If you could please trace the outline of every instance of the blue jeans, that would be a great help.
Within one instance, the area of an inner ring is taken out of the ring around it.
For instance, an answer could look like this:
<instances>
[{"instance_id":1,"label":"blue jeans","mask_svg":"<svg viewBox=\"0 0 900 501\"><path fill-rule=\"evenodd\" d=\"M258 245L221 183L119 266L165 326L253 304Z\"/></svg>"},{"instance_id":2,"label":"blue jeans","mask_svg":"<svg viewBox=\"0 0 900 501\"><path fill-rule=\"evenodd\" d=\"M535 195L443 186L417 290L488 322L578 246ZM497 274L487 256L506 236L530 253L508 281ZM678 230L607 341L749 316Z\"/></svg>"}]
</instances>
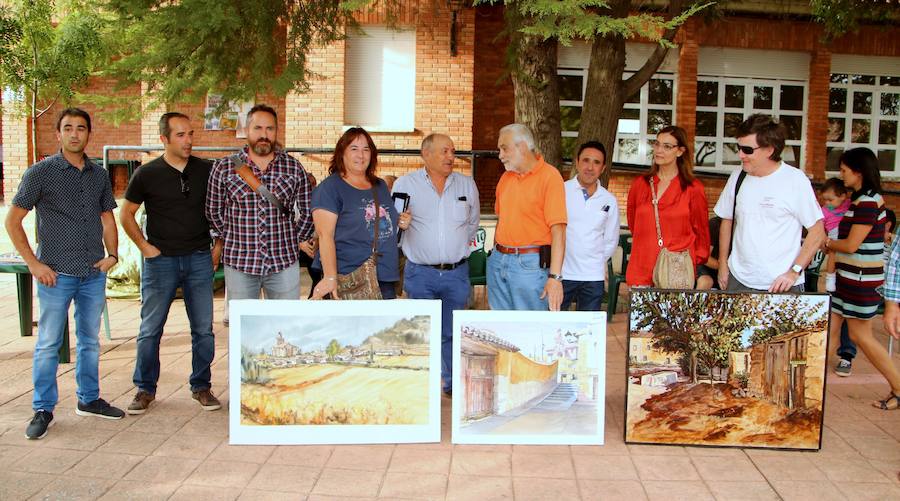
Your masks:
<instances>
[{"instance_id":1,"label":"blue jeans","mask_svg":"<svg viewBox=\"0 0 900 501\"><path fill-rule=\"evenodd\" d=\"M574 300L577 311L600 311L600 309L605 292L604 281L585 281L565 280L562 281L564 296L561 305L561 310L566 311Z\"/></svg>"},{"instance_id":2,"label":"blue jeans","mask_svg":"<svg viewBox=\"0 0 900 501\"><path fill-rule=\"evenodd\" d=\"M842 322L840 340L840 345L837 351L838 356L843 359L850 361L854 359L857 353L857 347L850 338L846 318Z\"/></svg>"},{"instance_id":3,"label":"blue jeans","mask_svg":"<svg viewBox=\"0 0 900 501\"><path fill-rule=\"evenodd\" d=\"M185 306L191 330L192 356L192 372L189 380L192 391L202 391L211 388L211 373L210 368L214 355L215 339L212 331L213 313L213 271L210 251L206 250L182 256L160 256L144 260L141 287L143 301L141 309L141 322L137 343L137 353L133 382L137 388L151 394L155 394L160 373L159 348L164 326L178 287L182 287Z\"/></svg>"},{"instance_id":4,"label":"blue jeans","mask_svg":"<svg viewBox=\"0 0 900 501\"><path fill-rule=\"evenodd\" d=\"M539 267L539 253L521 254L505 254L495 250L488 256L487 267L487 289L490 308L494 310L522 310L545 311L549 310L547 298L539 299L542 293L548 277L548 269Z\"/></svg>"},{"instance_id":5,"label":"blue jeans","mask_svg":"<svg viewBox=\"0 0 900 501\"><path fill-rule=\"evenodd\" d=\"M430 266L420 265L407 261L404 273L404 289L410 299L440 299L442 307L441 344L441 371L442 389L447 392L452 386L452 347L453 311L466 309L471 288L469 281L469 268L467 262L452 270L439 270Z\"/></svg>"},{"instance_id":6,"label":"blue jeans","mask_svg":"<svg viewBox=\"0 0 900 501\"><path fill-rule=\"evenodd\" d=\"M101 317L106 301L105 292L106 274L98 271L86 277L77 277L59 274L55 287L48 287L38 283L37 288L40 307L37 342L34 349L33 362L33 410L53 411L58 401L57 372L59 361L58 351L63 341L63 335L68 319L69 304L74 300L77 344L75 373L77 386L76 393L78 400L83 403L90 403L99 398L99 333Z\"/></svg>"}]
</instances>

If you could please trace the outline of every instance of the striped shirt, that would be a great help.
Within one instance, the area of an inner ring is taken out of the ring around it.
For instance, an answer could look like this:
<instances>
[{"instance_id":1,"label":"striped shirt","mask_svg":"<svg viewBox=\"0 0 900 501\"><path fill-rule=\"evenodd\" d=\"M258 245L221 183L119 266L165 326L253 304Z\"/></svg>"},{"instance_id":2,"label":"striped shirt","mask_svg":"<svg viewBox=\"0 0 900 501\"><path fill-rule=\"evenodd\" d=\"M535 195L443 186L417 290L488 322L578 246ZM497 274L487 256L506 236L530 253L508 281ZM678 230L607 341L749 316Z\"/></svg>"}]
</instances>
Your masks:
<instances>
[{"instance_id":1,"label":"striped shirt","mask_svg":"<svg viewBox=\"0 0 900 501\"><path fill-rule=\"evenodd\" d=\"M35 207L39 216L37 258L58 273L79 277L85 277L95 273L94 263L104 258L102 213L112 211L116 205L107 171L90 161L86 156L83 168L78 170L59 152L35 164L26 171L12 204L29 211Z\"/></svg>"},{"instance_id":2,"label":"striped shirt","mask_svg":"<svg viewBox=\"0 0 900 501\"><path fill-rule=\"evenodd\" d=\"M210 174L207 193L206 212L210 225L210 236L224 239L223 264L244 273L261 276L274 274L297 262L300 252L299 243L312 237L313 229L310 207L311 188L305 171L300 162L281 150L275 150L275 156L264 172L249 159L247 145L239 153L240 159L251 168L254 174L285 207L292 210L289 215L280 210L263 196L251 189L235 171L235 160L233 156L224 157L216 161Z\"/></svg>"},{"instance_id":3,"label":"striped shirt","mask_svg":"<svg viewBox=\"0 0 900 501\"><path fill-rule=\"evenodd\" d=\"M851 205L840 222L838 238L842 240L848 238L853 225L873 226L855 253L836 252L836 270L837 274L860 284L870 285L873 289L884 282L884 240L886 217L883 199L881 195L873 191L862 193L855 193Z\"/></svg>"}]
</instances>

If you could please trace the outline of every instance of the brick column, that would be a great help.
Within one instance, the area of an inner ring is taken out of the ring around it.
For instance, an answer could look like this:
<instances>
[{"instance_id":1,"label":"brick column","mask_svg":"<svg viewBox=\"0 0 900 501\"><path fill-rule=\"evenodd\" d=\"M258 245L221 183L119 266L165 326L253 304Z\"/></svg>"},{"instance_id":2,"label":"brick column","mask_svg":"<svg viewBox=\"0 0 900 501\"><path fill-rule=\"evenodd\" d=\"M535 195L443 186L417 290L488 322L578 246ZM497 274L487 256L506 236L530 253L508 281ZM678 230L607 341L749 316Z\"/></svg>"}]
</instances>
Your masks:
<instances>
[{"instance_id":1,"label":"brick column","mask_svg":"<svg viewBox=\"0 0 900 501\"><path fill-rule=\"evenodd\" d=\"M678 89L676 103L676 124L686 130L689 142L693 143L696 132L696 100L697 86L698 54L699 50L696 31L696 19L691 18L681 27L681 43L679 51L678 74Z\"/></svg>"},{"instance_id":2,"label":"brick column","mask_svg":"<svg viewBox=\"0 0 900 501\"><path fill-rule=\"evenodd\" d=\"M804 170L816 180L824 180L827 156L826 149L828 122L831 53L829 48L818 40L810 61L807 112L806 116L808 121L806 129Z\"/></svg>"},{"instance_id":3,"label":"brick column","mask_svg":"<svg viewBox=\"0 0 900 501\"><path fill-rule=\"evenodd\" d=\"M167 107L162 105L154 109L150 109L150 99L147 95L147 85L142 82L141 87L142 113L141 120L141 146L161 146L159 135L159 121L162 115L167 112ZM141 162L145 163L161 155L161 151L152 151L141 155Z\"/></svg>"},{"instance_id":4,"label":"brick column","mask_svg":"<svg viewBox=\"0 0 900 501\"><path fill-rule=\"evenodd\" d=\"M29 119L20 113L20 109L11 97L8 92L4 97L3 104L2 128L3 162L3 195L6 202L10 203L16 192L26 169L31 165L29 138Z\"/></svg>"}]
</instances>

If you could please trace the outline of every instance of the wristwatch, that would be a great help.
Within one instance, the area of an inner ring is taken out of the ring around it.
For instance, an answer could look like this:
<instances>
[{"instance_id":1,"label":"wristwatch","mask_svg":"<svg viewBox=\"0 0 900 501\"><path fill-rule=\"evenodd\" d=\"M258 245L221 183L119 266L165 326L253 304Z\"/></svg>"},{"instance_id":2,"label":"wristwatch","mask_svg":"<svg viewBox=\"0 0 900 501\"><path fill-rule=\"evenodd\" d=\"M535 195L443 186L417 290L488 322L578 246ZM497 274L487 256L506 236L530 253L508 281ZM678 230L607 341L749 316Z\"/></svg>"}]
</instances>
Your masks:
<instances>
[{"instance_id":1,"label":"wristwatch","mask_svg":"<svg viewBox=\"0 0 900 501\"><path fill-rule=\"evenodd\" d=\"M798 264L793 264L790 269L794 272L798 274L799 274L803 271L803 267Z\"/></svg>"},{"instance_id":2,"label":"wristwatch","mask_svg":"<svg viewBox=\"0 0 900 501\"><path fill-rule=\"evenodd\" d=\"M549 275L548 273L548 278L550 278L554 279L558 281L562 281L563 278L562 275L550 273Z\"/></svg>"}]
</instances>

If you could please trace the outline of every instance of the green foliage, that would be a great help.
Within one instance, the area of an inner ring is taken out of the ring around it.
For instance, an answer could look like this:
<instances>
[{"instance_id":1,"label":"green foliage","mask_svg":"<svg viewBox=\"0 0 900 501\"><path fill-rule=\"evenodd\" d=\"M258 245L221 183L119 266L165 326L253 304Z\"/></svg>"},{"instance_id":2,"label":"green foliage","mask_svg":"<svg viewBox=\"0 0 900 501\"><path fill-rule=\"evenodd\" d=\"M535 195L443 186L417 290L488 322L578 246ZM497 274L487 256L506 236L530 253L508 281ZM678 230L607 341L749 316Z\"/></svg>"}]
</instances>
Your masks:
<instances>
[{"instance_id":1,"label":"green foliage","mask_svg":"<svg viewBox=\"0 0 900 501\"><path fill-rule=\"evenodd\" d=\"M835 37L856 31L861 23L865 22L888 23L892 21L896 23L900 16L896 3L890 3L886 0L880 2L869 0L810 0L813 18L824 26L828 37Z\"/></svg>"},{"instance_id":2,"label":"green foliage","mask_svg":"<svg viewBox=\"0 0 900 501\"><path fill-rule=\"evenodd\" d=\"M283 96L289 92L305 92L312 76L307 70L307 55L312 49L344 38L346 28L355 25L351 12L370 3L364 0L311 2L299 0L262 0L255 2L235 0L105 0L106 8L116 17L109 27L108 35L117 57L106 73L120 80L122 86L146 83L151 107L164 103L195 102L202 99L210 92L222 95L225 103L252 100L259 95ZM131 114L138 112L133 108L141 103L132 103Z\"/></svg>"},{"instance_id":3,"label":"green foliage","mask_svg":"<svg viewBox=\"0 0 900 501\"><path fill-rule=\"evenodd\" d=\"M570 45L574 39L590 40L598 37L608 37L617 36L627 39L640 37L659 42L668 46L672 46L671 42L663 38L664 33L681 25L691 16L714 4L714 2L702 1L688 4L682 12L669 18L653 12L643 12L635 14L617 15L612 12L611 2L604 0L503 0L506 9L515 8L526 21L519 30L524 34L536 36L545 39L554 38L564 45ZM474 5L498 3L498 0L474 0Z\"/></svg>"},{"instance_id":4,"label":"green foliage","mask_svg":"<svg viewBox=\"0 0 900 501\"><path fill-rule=\"evenodd\" d=\"M696 382L697 370L695 362L701 364L710 371L715 367L727 367L729 352L742 350L741 333L756 323L760 317L762 300L760 296L747 294L735 295L649 291L633 292L632 313L632 330L648 330L654 334L652 347L669 353L690 355L691 361L689 373Z\"/></svg>"},{"instance_id":5,"label":"green foliage","mask_svg":"<svg viewBox=\"0 0 900 501\"><path fill-rule=\"evenodd\" d=\"M827 312L821 303L806 301L803 296L771 296L755 294L739 294L735 295L650 291L634 291L632 298L632 330L653 332L652 344L655 349L683 356L678 362L696 379L695 361L710 371L715 367L728 367L730 351L743 351L741 336L746 329L754 329L749 340L753 345L780 334L810 329L824 329L827 324Z\"/></svg>"},{"instance_id":6,"label":"green foliage","mask_svg":"<svg viewBox=\"0 0 900 501\"><path fill-rule=\"evenodd\" d=\"M780 299L776 304L774 298L768 298L763 306L765 314L761 319L759 326L750 337L750 344L757 344L782 334L813 329L825 329L827 325L827 315L819 311L819 306L803 300L803 296L792 296Z\"/></svg>"},{"instance_id":7,"label":"green foliage","mask_svg":"<svg viewBox=\"0 0 900 501\"><path fill-rule=\"evenodd\" d=\"M329 343L326 348L326 353L329 358L333 360L336 355L341 352L341 347L339 342L335 339L332 339Z\"/></svg>"},{"instance_id":8,"label":"green foliage","mask_svg":"<svg viewBox=\"0 0 900 501\"><path fill-rule=\"evenodd\" d=\"M69 103L76 94L76 89L86 84L94 69L105 56L104 45L100 34L101 20L97 13L79 2L55 2L51 0L17 0L4 3L0 11L0 83L4 87L23 90L29 101L19 111L37 118L57 101ZM39 102L44 108L38 109Z\"/></svg>"}]
</instances>

